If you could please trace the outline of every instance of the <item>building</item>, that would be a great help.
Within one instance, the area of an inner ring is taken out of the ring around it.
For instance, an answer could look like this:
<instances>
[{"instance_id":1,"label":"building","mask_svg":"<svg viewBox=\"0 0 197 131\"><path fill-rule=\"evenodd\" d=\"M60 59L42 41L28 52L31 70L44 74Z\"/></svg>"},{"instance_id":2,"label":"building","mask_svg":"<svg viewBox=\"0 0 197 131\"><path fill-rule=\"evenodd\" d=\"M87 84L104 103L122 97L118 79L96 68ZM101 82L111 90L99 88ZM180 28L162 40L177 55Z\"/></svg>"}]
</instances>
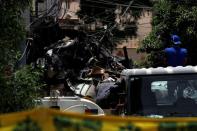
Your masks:
<instances>
[{"instance_id":1,"label":"building","mask_svg":"<svg viewBox=\"0 0 197 131\"><path fill-rule=\"evenodd\" d=\"M148 35L152 28L151 27L152 13L149 11L145 11L141 17L138 21L138 24L137 37L129 38L122 41L121 44L119 44L114 52L114 54L119 55L123 54L123 47L126 46L127 48L127 50L129 58L134 59L132 60L139 61L144 60L146 54L142 53L138 54L137 51L137 47L138 49L139 44L145 37L146 36Z\"/></svg>"},{"instance_id":2,"label":"building","mask_svg":"<svg viewBox=\"0 0 197 131\"><path fill-rule=\"evenodd\" d=\"M78 29L81 24L80 20L76 13L80 10L80 0L62 0L61 3L62 1L61 7L58 18L59 22L59 24L62 28L71 29Z\"/></svg>"}]
</instances>

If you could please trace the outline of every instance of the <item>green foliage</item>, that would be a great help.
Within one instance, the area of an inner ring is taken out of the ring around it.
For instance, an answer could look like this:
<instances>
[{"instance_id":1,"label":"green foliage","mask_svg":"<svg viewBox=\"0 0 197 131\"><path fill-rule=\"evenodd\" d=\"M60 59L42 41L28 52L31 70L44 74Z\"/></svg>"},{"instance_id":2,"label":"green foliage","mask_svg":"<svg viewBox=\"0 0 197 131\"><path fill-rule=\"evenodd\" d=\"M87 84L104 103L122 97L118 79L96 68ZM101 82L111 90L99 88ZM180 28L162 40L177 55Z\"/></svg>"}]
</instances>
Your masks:
<instances>
[{"instance_id":1,"label":"green foliage","mask_svg":"<svg viewBox=\"0 0 197 131\"><path fill-rule=\"evenodd\" d=\"M171 46L170 35L175 33L181 37L182 45L184 47L188 49L189 53L188 58L189 56L189 63L187 64L196 65L197 63L195 59L197 55L196 56L197 47L196 43L197 39L197 6L194 4L188 4L188 2L183 0L180 4L180 2L176 2L169 0L158 0L160 1L156 2L153 8L152 31L142 42L138 50L140 52L145 52L149 54L147 60L150 60L151 62L150 66L163 66L163 64L158 64L154 63L158 60L162 61L162 58L157 58L161 56L159 55L155 56L154 54L157 52L161 52L165 47L167 47Z\"/></svg>"},{"instance_id":2,"label":"green foliage","mask_svg":"<svg viewBox=\"0 0 197 131\"><path fill-rule=\"evenodd\" d=\"M1 28L0 35L0 53L1 51L0 60L0 88L1 92L0 99L1 106L0 107L0 113L18 111L34 107L35 102L34 100L39 96L38 92L42 86L40 81L40 76L42 72L35 70L30 67L24 67L20 69L15 69L15 65L21 54L18 49L19 45L24 39L26 31L25 30L21 14L30 4L32 0L0 0L0 30Z\"/></svg>"},{"instance_id":3,"label":"green foliage","mask_svg":"<svg viewBox=\"0 0 197 131\"><path fill-rule=\"evenodd\" d=\"M0 58L1 64L8 64L13 63L14 60L15 62L15 55L17 51L17 47L20 42L24 39L25 31L23 24L23 20L21 16L22 11L24 11L27 6L30 5L31 0L1 0L0 3L0 30L1 28L0 35L0 51L1 53Z\"/></svg>"},{"instance_id":4,"label":"green foliage","mask_svg":"<svg viewBox=\"0 0 197 131\"><path fill-rule=\"evenodd\" d=\"M161 40L157 38L155 31L157 30L156 26L152 31L153 32L150 32L149 36L141 42L144 44L142 46L141 44L137 51L140 52L144 52L151 53L149 52L153 50L157 50L161 49L161 44L162 46L161 41Z\"/></svg>"},{"instance_id":5,"label":"green foliage","mask_svg":"<svg viewBox=\"0 0 197 131\"><path fill-rule=\"evenodd\" d=\"M27 109L32 108L34 107L36 103L35 100L36 99L42 94L38 93L41 91L43 84L40 84L40 79L42 75L42 71L33 69L33 68L29 66L26 66L18 70L13 74L11 76L5 77L0 77L1 82L0 88L1 92L0 99L1 106L0 107L0 112L4 113L5 112L10 112L23 110Z\"/></svg>"}]
</instances>

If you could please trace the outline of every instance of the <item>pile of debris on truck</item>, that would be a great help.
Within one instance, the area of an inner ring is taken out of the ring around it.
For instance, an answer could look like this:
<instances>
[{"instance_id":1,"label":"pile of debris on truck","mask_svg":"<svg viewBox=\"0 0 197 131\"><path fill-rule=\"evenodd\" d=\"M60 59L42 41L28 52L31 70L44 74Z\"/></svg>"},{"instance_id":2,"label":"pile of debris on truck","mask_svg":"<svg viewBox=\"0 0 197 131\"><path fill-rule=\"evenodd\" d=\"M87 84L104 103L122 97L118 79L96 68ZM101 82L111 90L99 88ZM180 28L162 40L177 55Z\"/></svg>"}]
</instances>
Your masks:
<instances>
[{"instance_id":1,"label":"pile of debris on truck","mask_svg":"<svg viewBox=\"0 0 197 131\"><path fill-rule=\"evenodd\" d=\"M126 50L124 50L125 54L125 58L121 58L112 55L113 46L114 46L110 38L110 32L101 33L100 35L91 35L87 33L82 31L70 30L64 30L60 29L58 24L51 22L45 20L37 22L32 28L31 37L32 38L27 40L27 44L28 48L27 53L27 64L33 64L44 69L44 80L47 84L46 91L46 96L51 96L50 91L58 90L59 92L58 96L77 96L81 98L85 98L90 100L94 102L104 109L113 109L117 111L123 106L120 102L125 91L121 87L120 74L123 69L129 68L130 63L129 62Z\"/></svg>"}]
</instances>

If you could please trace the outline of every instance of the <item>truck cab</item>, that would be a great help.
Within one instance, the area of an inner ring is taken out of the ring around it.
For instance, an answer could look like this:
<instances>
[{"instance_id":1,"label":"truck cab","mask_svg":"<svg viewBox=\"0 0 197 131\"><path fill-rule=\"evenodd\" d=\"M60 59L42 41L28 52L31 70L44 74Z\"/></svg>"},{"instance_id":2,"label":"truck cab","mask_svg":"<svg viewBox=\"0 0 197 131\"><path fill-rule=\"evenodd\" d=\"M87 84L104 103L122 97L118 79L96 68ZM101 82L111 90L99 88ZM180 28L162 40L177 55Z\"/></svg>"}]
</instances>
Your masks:
<instances>
[{"instance_id":1,"label":"truck cab","mask_svg":"<svg viewBox=\"0 0 197 131\"><path fill-rule=\"evenodd\" d=\"M125 83L126 91L127 97L126 95L125 114L127 115L144 116L175 117L188 117L197 116L197 66L187 66L185 67L179 66L177 67L165 67L151 68L131 69L127 69L122 71L121 76L122 81Z\"/></svg>"}]
</instances>

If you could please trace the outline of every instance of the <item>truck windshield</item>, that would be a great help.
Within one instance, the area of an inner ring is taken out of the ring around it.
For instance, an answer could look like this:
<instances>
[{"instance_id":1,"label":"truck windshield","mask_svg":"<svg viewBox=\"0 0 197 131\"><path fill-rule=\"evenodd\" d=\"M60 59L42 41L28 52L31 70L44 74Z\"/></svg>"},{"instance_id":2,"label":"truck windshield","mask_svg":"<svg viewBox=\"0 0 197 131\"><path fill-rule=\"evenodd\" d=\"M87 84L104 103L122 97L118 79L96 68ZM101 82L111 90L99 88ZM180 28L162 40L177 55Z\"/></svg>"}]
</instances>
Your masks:
<instances>
[{"instance_id":1,"label":"truck windshield","mask_svg":"<svg viewBox=\"0 0 197 131\"><path fill-rule=\"evenodd\" d=\"M188 99L189 101L193 101L195 104L197 101L197 80L173 80L171 81L155 81L151 83L151 91L155 94L156 98L156 101L157 105L173 105L177 100L182 99Z\"/></svg>"},{"instance_id":2,"label":"truck windshield","mask_svg":"<svg viewBox=\"0 0 197 131\"><path fill-rule=\"evenodd\" d=\"M168 75L170 76L154 76L144 77L140 78L142 83L141 84L141 89L139 86L133 88L139 88L132 91L136 93L132 95L134 95L139 94L140 99L136 109L139 109L134 113L138 113L144 115L152 115L173 116L178 116L176 115L185 116L197 116L197 109L196 111L197 105L197 78L192 75L176 76L171 75L173 76ZM137 105L133 105L134 108Z\"/></svg>"}]
</instances>

